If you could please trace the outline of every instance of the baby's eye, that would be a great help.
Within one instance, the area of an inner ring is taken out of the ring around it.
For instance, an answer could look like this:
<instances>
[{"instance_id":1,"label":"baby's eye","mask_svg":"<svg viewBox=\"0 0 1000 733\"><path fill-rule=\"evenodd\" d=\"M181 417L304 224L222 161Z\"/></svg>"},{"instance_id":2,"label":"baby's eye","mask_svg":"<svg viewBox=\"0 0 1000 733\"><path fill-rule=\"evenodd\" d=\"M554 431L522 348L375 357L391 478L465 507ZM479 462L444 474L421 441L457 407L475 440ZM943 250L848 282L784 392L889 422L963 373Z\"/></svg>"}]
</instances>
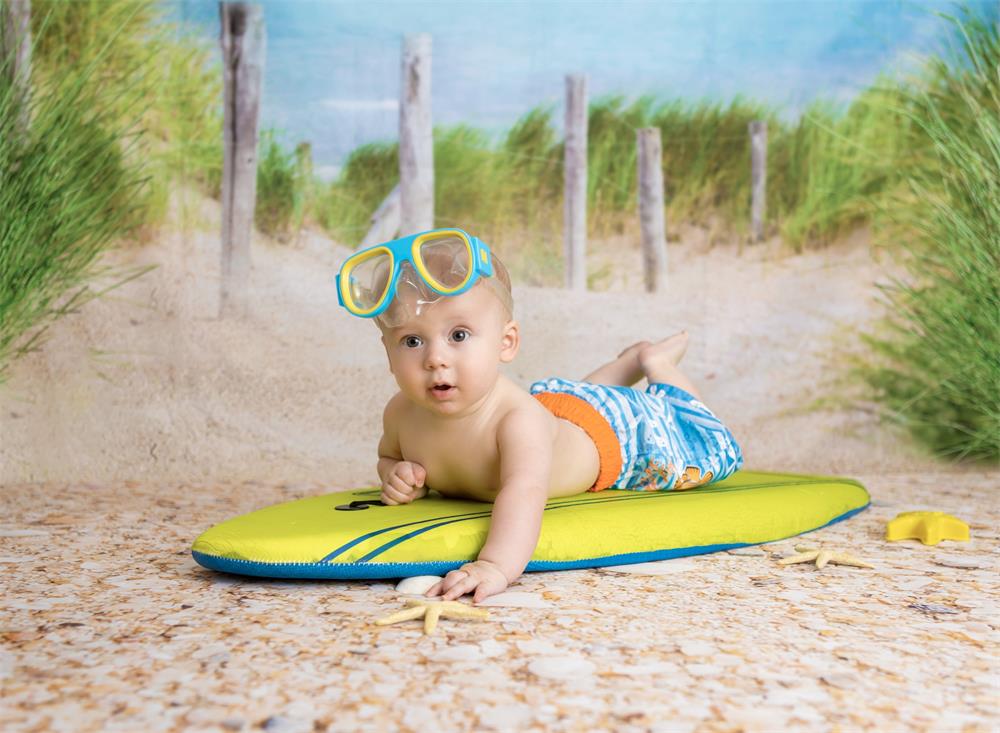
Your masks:
<instances>
[{"instance_id":1,"label":"baby's eye","mask_svg":"<svg viewBox=\"0 0 1000 733\"><path fill-rule=\"evenodd\" d=\"M470 332L466 329L460 329L453 330L452 336L453 340L457 342L462 342L466 340L471 336Z\"/></svg>"},{"instance_id":2,"label":"baby's eye","mask_svg":"<svg viewBox=\"0 0 1000 733\"><path fill-rule=\"evenodd\" d=\"M416 336L410 335L403 338L402 341L403 345L408 348L417 348L422 344L422 340Z\"/></svg>"}]
</instances>

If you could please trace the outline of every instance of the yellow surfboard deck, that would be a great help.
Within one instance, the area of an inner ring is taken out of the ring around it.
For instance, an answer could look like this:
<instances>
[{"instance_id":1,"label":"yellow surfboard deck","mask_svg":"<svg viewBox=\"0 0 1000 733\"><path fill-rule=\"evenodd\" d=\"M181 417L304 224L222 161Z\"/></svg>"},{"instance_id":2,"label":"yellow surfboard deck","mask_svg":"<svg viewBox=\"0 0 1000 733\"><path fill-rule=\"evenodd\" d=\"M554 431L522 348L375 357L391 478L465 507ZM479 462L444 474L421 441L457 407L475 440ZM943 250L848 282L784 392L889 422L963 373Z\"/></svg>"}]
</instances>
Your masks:
<instances>
[{"instance_id":1,"label":"yellow surfboard deck","mask_svg":"<svg viewBox=\"0 0 1000 733\"><path fill-rule=\"evenodd\" d=\"M616 565L714 552L795 536L847 518L869 506L869 494L862 485L853 479L747 471L739 471L724 481L685 491L649 492L609 490L549 500L544 513L540 538L527 570L540 571ZM191 550L195 560L206 568L245 575L288 578L391 578L425 574L440 575L475 558L486 538L492 504L445 498L434 494L408 505L381 506L378 489L364 489L304 498L265 508L220 523L198 536Z\"/></svg>"}]
</instances>

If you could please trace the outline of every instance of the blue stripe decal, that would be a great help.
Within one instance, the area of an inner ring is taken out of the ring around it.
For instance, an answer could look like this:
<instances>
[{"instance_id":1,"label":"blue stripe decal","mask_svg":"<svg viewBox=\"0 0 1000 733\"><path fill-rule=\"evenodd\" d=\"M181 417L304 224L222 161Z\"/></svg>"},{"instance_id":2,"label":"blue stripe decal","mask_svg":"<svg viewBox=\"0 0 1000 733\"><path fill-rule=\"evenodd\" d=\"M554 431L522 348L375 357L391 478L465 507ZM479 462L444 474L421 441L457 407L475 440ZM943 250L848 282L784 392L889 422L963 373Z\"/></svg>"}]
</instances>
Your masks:
<instances>
[{"instance_id":1,"label":"blue stripe decal","mask_svg":"<svg viewBox=\"0 0 1000 733\"><path fill-rule=\"evenodd\" d=\"M399 544L399 543L448 524L453 524L456 522L467 522L468 519L454 519L448 522L443 522L419 529L378 547L377 547L362 558L357 562L366 562ZM553 509L560 509L569 506L579 506L582 504L594 504L606 501L621 501L621 497L610 498L584 502L582 501L571 504L562 504L558 506L545 507L544 511L549 511ZM642 494L627 498L632 499L653 498L653 492L646 494ZM469 519L479 519L481 517L469 517ZM667 492L663 492L665 496Z\"/></svg>"},{"instance_id":2,"label":"blue stripe decal","mask_svg":"<svg viewBox=\"0 0 1000 733\"><path fill-rule=\"evenodd\" d=\"M323 558L320 562L327 562L344 551L364 540L382 533L408 526L433 522L438 523L413 531L377 548L370 553L354 562L365 562L398 544L413 537L441 526L458 522L482 518L492 513L489 511L472 515L455 515L433 518L396 526L373 532L350 542ZM627 501L653 497L653 494L635 494L629 491L629 494L611 497L604 497L588 500L567 502L546 507L544 511L562 507L587 505L612 501Z\"/></svg>"},{"instance_id":3,"label":"blue stripe decal","mask_svg":"<svg viewBox=\"0 0 1000 733\"><path fill-rule=\"evenodd\" d=\"M479 519L490 516L492 509L479 512L439 517L433 517L382 528L356 538L334 550L320 560L320 562L329 562L361 542L395 530L429 522L439 522L416 532L411 532L383 546L373 553L376 555L406 539L453 522ZM609 501L633 501L637 499L650 499L654 497L653 492L643 492L639 493L625 489L607 489L622 492L617 496L604 496L587 500L568 501L545 507L545 511L567 506L582 506ZM746 487L714 487L710 490L718 488L722 490L739 490ZM363 562L374 555L370 554L354 562ZM779 487L782 484L767 484ZM657 492L664 495L671 492Z\"/></svg>"},{"instance_id":4,"label":"blue stripe decal","mask_svg":"<svg viewBox=\"0 0 1000 733\"><path fill-rule=\"evenodd\" d=\"M343 545L322 558L319 562L330 562L344 552L369 538L402 528L434 522L438 523L410 533L376 549L357 562L367 561L402 541L422 533L453 522L440 520L463 520L478 519L491 514L491 509L480 513L459 514L416 521L385 528L368 533ZM613 501L652 499L659 497L678 496L682 494L673 491L641 492L612 488L610 489L621 494L611 497L595 497L589 500L566 501L560 504L546 507L544 511L565 506L578 506ZM699 493L711 493L737 491L761 487L775 487L785 485L781 483L751 484L727 486L720 481L703 486ZM801 485L817 483L828 483L826 478L807 481L793 481L787 482L796 485ZM860 487L860 483L852 482Z\"/></svg>"},{"instance_id":5,"label":"blue stripe decal","mask_svg":"<svg viewBox=\"0 0 1000 733\"><path fill-rule=\"evenodd\" d=\"M329 562L347 550L372 537L402 528L444 520L459 520L476 519L491 515L492 509L479 512L437 517L400 524L373 531L354 539L334 550L320 560L320 562ZM614 498L604 497L600 501L619 500L629 500L641 497L623 495ZM566 502L555 506L570 505L575 506L592 503L597 499L589 501L580 501ZM442 524L448 524L452 522L444 522L427 528L431 529ZM406 538L420 533L410 533Z\"/></svg>"},{"instance_id":6,"label":"blue stripe decal","mask_svg":"<svg viewBox=\"0 0 1000 733\"><path fill-rule=\"evenodd\" d=\"M193 559L204 567L223 572L271 578L353 580L397 578L423 574L443 575L471 560L404 563L356 563L346 564L312 563L267 563L223 558L192 551ZM525 572L551 571L589 568L654 561L703 554L780 541L798 535L794 534L757 543L731 543L628 553L569 561L530 561ZM868 508L871 502L849 511L818 527L797 534L799 535L817 530L846 519Z\"/></svg>"},{"instance_id":7,"label":"blue stripe decal","mask_svg":"<svg viewBox=\"0 0 1000 733\"><path fill-rule=\"evenodd\" d=\"M681 492L668 491L646 492L634 492L626 490L616 490L620 491L628 491L629 495L595 498L591 500L568 502L552 506L546 506L543 511L547 512L554 509L601 503L612 501L653 499L684 496ZM471 516L454 519L449 517L437 518L450 520L426 526L402 536L376 548L355 562L366 562L406 540L442 526L458 522L482 518L481 516ZM729 487L713 487L709 490L725 490ZM735 487L729 490L741 490Z\"/></svg>"},{"instance_id":8,"label":"blue stripe decal","mask_svg":"<svg viewBox=\"0 0 1000 733\"><path fill-rule=\"evenodd\" d=\"M458 517L467 519L478 518L490 515L491 510L486 510L481 512L455 515L451 515L451 517L435 517L428 519L415 521L388 527L373 531L358 537L339 547L331 552L320 560L320 562L329 562L344 552L367 539L388 532L407 527L454 517Z\"/></svg>"},{"instance_id":9,"label":"blue stripe decal","mask_svg":"<svg viewBox=\"0 0 1000 733\"><path fill-rule=\"evenodd\" d=\"M378 555L407 540L423 533L439 527L454 523L468 521L474 517L455 519L454 519L418 529L397 538L377 548L355 562L362 563L367 562Z\"/></svg>"}]
</instances>

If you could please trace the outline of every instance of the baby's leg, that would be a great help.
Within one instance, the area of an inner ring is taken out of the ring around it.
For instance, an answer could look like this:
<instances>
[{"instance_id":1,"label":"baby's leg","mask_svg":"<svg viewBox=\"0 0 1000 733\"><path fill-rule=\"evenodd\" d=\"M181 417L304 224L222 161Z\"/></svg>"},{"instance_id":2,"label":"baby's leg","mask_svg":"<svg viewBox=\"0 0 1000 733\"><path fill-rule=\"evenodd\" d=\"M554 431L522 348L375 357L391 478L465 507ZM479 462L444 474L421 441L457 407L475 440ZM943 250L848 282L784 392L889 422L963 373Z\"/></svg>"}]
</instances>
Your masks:
<instances>
[{"instance_id":1,"label":"baby's leg","mask_svg":"<svg viewBox=\"0 0 1000 733\"><path fill-rule=\"evenodd\" d=\"M647 340L632 345L621 352L615 360L603 365L583 378L583 381L595 384L602 384L616 386L630 386L642 379L645 373L639 361L639 353L645 348L651 345Z\"/></svg>"},{"instance_id":2,"label":"baby's leg","mask_svg":"<svg viewBox=\"0 0 1000 733\"><path fill-rule=\"evenodd\" d=\"M664 383L674 385L688 392L700 401L701 396L686 375L681 371L677 365L686 351L688 340L688 335L686 331L681 332L654 344L647 345L638 352L637 358L644 375L650 383Z\"/></svg>"}]
</instances>

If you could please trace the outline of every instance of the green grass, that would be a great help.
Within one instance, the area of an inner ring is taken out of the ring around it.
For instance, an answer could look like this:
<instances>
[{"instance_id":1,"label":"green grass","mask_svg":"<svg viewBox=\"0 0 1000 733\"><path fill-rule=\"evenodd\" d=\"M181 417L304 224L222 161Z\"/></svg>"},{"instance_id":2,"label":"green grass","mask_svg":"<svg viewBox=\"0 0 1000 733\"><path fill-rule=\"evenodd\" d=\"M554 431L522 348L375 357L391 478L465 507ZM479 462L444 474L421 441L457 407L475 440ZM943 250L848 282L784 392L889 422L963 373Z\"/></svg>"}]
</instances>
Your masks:
<instances>
[{"instance_id":1,"label":"green grass","mask_svg":"<svg viewBox=\"0 0 1000 733\"><path fill-rule=\"evenodd\" d=\"M97 256L114 241L133 232L142 222L143 171L133 163L133 149L139 138L129 113L142 114L92 82L101 67L102 55L98 53L59 75L37 75L31 97L22 100L15 94L6 70L0 67L0 383L5 380L12 360L36 347L51 322L97 294L86 284L98 273ZM25 105L32 120L26 132L16 124Z\"/></svg>"},{"instance_id":2,"label":"green grass","mask_svg":"<svg viewBox=\"0 0 1000 733\"><path fill-rule=\"evenodd\" d=\"M257 199L255 207L255 224L262 232L282 241L288 241L296 227L297 201L302 178L297 175L297 159L294 152L285 152L278 140L278 135L274 130L266 129L260 136L257 175Z\"/></svg>"},{"instance_id":3,"label":"green grass","mask_svg":"<svg viewBox=\"0 0 1000 733\"><path fill-rule=\"evenodd\" d=\"M337 181L329 186L320 186L314 206L317 221L337 239L348 244L356 244L360 242L368 229L371 216L398 181L398 146L394 143L374 143L359 147L351 153L344 165Z\"/></svg>"},{"instance_id":4,"label":"green grass","mask_svg":"<svg viewBox=\"0 0 1000 733\"><path fill-rule=\"evenodd\" d=\"M904 426L924 445L939 456L997 461L1000 456L1000 111L1000 44L995 17L975 17L965 10L960 17L945 16L953 26L955 45L951 58L931 58L922 77L905 90L899 110L911 123L914 148L902 171L903 186L881 206L886 243L905 264L908 275L883 288L889 314L876 333L864 337L874 358L858 364L857 369L884 408L886 415Z\"/></svg>"},{"instance_id":5,"label":"green grass","mask_svg":"<svg viewBox=\"0 0 1000 733\"><path fill-rule=\"evenodd\" d=\"M719 236L746 236L749 231L750 177L749 123L757 119L768 122L768 226L796 249L823 245L871 218L876 197L892 187L901 143L900 121L883 102L885 91L872 89L844 109L817 101L794 126L781 122L775 109L741 99L724 104L706 101L690 102L642 97L629 103L622 95L597 99L590 105L588 127L588 231L596 238L626 232L637 235L636 129L656 126L661 130L668 234L675 237L680 222L715 228L724 221ZM538 249L524 241L540 234L557 251L561 241L563 196L562 142L549 107L531 109L506 134L495 140L468 125L434 129L436 223L464 225L517 259L521 246ZM339 179L325 188L317 203L319 219L335 238L352 245L362 240L369 218L398 180L395 142L366 145L352 152Z\"/></svg>"},{"instance_id":6,"label":"green grass","mask_svg":"<svg viewBox=\"0 0 1000 733\"><path fill-rule=\"evenodd\" d=\"M148 169L150 180L141 193L140 212L142 223L136 239L146 241L157 228L167 224L170 194L180 180L190 182L209 195L219 196L222 166L221 68L209 62L216 41L200 38L164 21L162 5L155 0L32 0L33 76L37 84L63 77L69 70L101 58L92 75L82 81L86 92L103 96L105 124L144 131L128 153Z\"/></svg>"}]
</instances>

